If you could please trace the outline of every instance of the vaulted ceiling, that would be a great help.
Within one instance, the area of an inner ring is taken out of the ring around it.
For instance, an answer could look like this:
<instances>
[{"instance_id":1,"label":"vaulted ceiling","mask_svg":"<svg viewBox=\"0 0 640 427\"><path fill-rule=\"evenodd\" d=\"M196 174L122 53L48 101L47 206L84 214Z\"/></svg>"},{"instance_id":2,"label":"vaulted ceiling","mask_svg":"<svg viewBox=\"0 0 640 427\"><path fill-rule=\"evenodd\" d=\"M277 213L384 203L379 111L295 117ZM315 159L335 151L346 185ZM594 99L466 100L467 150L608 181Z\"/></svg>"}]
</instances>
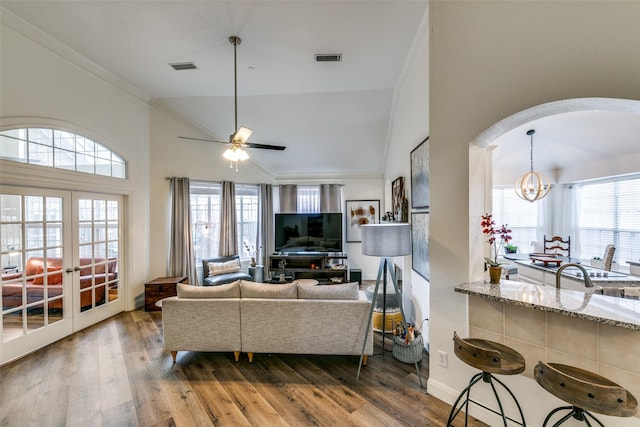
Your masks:
<instances>
[{"instance_id":1,"label":"vaulted ceiling","mask_svg":"<svg viewBox=\"0 0 640 427\"><path fill-rule=\"evenodd\" d=\"M426 13L428 1L52 1L3 1L1 6L20 19L31 24L140 90L150 101L189 121L211 138L227 142L234 129L234 91L233 46L227 38L234 35L242 39L237 49L238 125L252 128L251 142L287 146L284 152L248 149L252 159L280 177L303 175L381 176L390 115L393 107L394 89L399 80L410 49ZM316 62L314 54L342 54L342 62ZM175 71L169 63L194 62L196 70ZM212 152L224 152L225 145L212 143ZM177 144L204 144L182 140L175 135Z\"/></svg>"},{"instance_id":2,"label":"vaulted ceiling","mask_svg":"<svg viewBox=\"0 0 640 427\"><path fill-rule=\"evenodd\" d=\"M227 39L234 34L243 39L238 48L238 125L253 128L251 142L284 145L288 148L283 152L249 149L252 159L282 179L299 176L382 176L390 117L393 111L394 90L402 75L411 47L425 22L428 1L179 1L25 1L3 0L1 7L19 20L37 28L135 88L139 95L193 124L195 135L226 141L234 130L234 102L233 47ZM554 115L525 124L501 135L495 142L494 167L525 171L529 168L529 140L525 131L535 127L534 150L536 169L555 170L640 152L640 121L637 114L594 111ZM342 54L342 62L315 62L314 54ZM196 70L175 71L169 63L194 62ZM222 153L226 146L210 142L212 153ZM181 140L175 135L175 144L208 144Z\"/></svg>"}]
</instances>

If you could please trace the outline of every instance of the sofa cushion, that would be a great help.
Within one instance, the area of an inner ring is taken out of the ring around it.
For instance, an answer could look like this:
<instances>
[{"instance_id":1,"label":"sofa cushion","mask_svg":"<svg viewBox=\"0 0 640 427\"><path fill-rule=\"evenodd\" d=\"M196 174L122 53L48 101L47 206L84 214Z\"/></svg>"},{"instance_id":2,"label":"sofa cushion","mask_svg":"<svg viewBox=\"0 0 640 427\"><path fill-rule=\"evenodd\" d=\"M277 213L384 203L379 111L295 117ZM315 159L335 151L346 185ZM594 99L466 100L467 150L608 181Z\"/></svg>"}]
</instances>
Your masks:
<instances>
[{"instance_id":1,"label":"sofa cushion","mask_svg":"<svg viewBox=\"0 0 640 427\"><path fill-rule=\"evenodd\" d=\"M215 276L223 274L233 273L241 271L239 259L234 259L224 262L209 262L208 264L209 272L209 276Z\"/></svg>"},{"instance_id":2,"label":"sofa cushion","mask_svg":"<svg viewBox=\"0 0 640 427\"><path fill-rule=\"evenodd\" d=\"M228 298L240 298L240 281L236 281L231 283L217 286L205 286L203 287L180 283L177 284L177 297L185 299L205 299Z\"/></svg>"},{"instance_id":3,"label":"sofa cushion","mask_svg":"<svg viewBox=\"0 0 640 427\"><path fill-rule=\"evenodd\" d=\"M242 298L257 298L280 299L297 299L298 290L296 283L282 284L270 284L241 280L241 294Z\"/></svg>"},{"instance_id":4,"label":"sofa cushion","mask_svg":"<svg viewBox=\"0 0 640 427\"><path fill-rule=\"evenodd\" d=\"M316 299L339 300L358 300L359 296L358 292L359 288L359 284L355 282L331 285L316 285L298 284L298 299Z\"/></svg>"},{"instance_id":5,"label":"sofa cushion","mask_svg":"<svg viewBox=\"0 0 640 427\"><path fill-rule=\"evenodd\" d=\"M219 286L219 285L231 283L238 280L245 280L252 281L252 277L246 273L242 272L234 272L236 273L231 273L214 276L204 278L203 286Z\"/></svg>"},{"instance_id":6,"label":"sofa cushion","mask_svg":"<svg viewBox=\"0 0 640 427\"><path fill-rule=\"evenodd\" d=\"M48 285L61 284L63 279L62 278L62 272L60 267L47 267L48 276L47 281ZM44 285L44 276L40 276L34 278L32 282L33 284L37 284ZM44 273L44 268L42 264L39 264L36 270L36 274L40 275ZM60 272L56 274L50 274L53 272Z\"/></svg>"}]
</instances>

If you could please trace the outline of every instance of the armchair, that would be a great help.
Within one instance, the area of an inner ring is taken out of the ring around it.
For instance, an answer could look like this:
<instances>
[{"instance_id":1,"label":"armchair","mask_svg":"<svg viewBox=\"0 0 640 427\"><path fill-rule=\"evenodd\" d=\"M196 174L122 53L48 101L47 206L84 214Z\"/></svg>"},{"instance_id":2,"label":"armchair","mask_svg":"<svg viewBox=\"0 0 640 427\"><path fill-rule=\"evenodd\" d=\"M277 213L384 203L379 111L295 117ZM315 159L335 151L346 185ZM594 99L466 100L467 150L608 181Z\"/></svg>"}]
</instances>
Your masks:
<instances>
[{"instance_id":1,"label":"armchair","mask_svg":"<svg viewBox=\"0 0 640 427\"><path fill-rule=\"evenodd\" d=\"M237 280L253 281L252 277L248 274L241 271L239 255L234 255L232 256L225 256L202 260L203 268L202 286L215 286L230 283Z\"/></svg>"}]
</instances>

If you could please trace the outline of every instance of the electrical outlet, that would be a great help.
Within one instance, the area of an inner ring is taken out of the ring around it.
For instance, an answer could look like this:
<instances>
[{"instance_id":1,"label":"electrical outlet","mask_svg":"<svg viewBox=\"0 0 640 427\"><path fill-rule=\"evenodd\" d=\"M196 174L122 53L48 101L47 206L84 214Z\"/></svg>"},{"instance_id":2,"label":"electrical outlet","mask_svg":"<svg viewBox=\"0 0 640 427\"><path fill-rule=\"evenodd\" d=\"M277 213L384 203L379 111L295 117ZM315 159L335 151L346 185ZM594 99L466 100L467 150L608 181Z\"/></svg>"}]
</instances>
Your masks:
<instances>
[{"instance_id":1,"label":"electrical outlet","mask_svg":"<svg viewBox=\"0 0 640 427\"><path fill-rule=\"evenodd\" d=\"M448 366L448 357L446 352L438 350L438 364L443 367L447 368Z\"/></svg>"}]
</instances>

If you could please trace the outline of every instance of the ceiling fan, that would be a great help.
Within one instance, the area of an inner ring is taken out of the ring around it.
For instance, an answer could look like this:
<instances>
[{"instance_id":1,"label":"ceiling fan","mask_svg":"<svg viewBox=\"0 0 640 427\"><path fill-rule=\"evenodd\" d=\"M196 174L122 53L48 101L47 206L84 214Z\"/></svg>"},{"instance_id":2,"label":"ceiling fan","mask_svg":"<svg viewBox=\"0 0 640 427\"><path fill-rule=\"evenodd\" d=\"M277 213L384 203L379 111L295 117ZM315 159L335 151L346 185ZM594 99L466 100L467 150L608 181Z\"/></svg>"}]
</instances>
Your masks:
<instances>
[{"instance_id":1,"label":"ceiling fan","mask_svg":"<svg viewBox=\"0 0 640 427\"><path fill-rule=\"evenodd\" d=\"M223 143L231 146L224 152L224 157L229 160L236 163L237 169L237 162L245 160L249 158L248 154L242 148L252 148L276 150L281 151L287 148L284 146L246 142L252 133L252 130L246 127L238 127L237 86L237 53L236 55L237 46L241 43L241 39L236 36L230 36L229 41L234 47L234 95L235 117L235 132L229 137L229 141L221 141L199 138L179 136L179 138L198 141Z\"/></svg>"}]
</instances>

